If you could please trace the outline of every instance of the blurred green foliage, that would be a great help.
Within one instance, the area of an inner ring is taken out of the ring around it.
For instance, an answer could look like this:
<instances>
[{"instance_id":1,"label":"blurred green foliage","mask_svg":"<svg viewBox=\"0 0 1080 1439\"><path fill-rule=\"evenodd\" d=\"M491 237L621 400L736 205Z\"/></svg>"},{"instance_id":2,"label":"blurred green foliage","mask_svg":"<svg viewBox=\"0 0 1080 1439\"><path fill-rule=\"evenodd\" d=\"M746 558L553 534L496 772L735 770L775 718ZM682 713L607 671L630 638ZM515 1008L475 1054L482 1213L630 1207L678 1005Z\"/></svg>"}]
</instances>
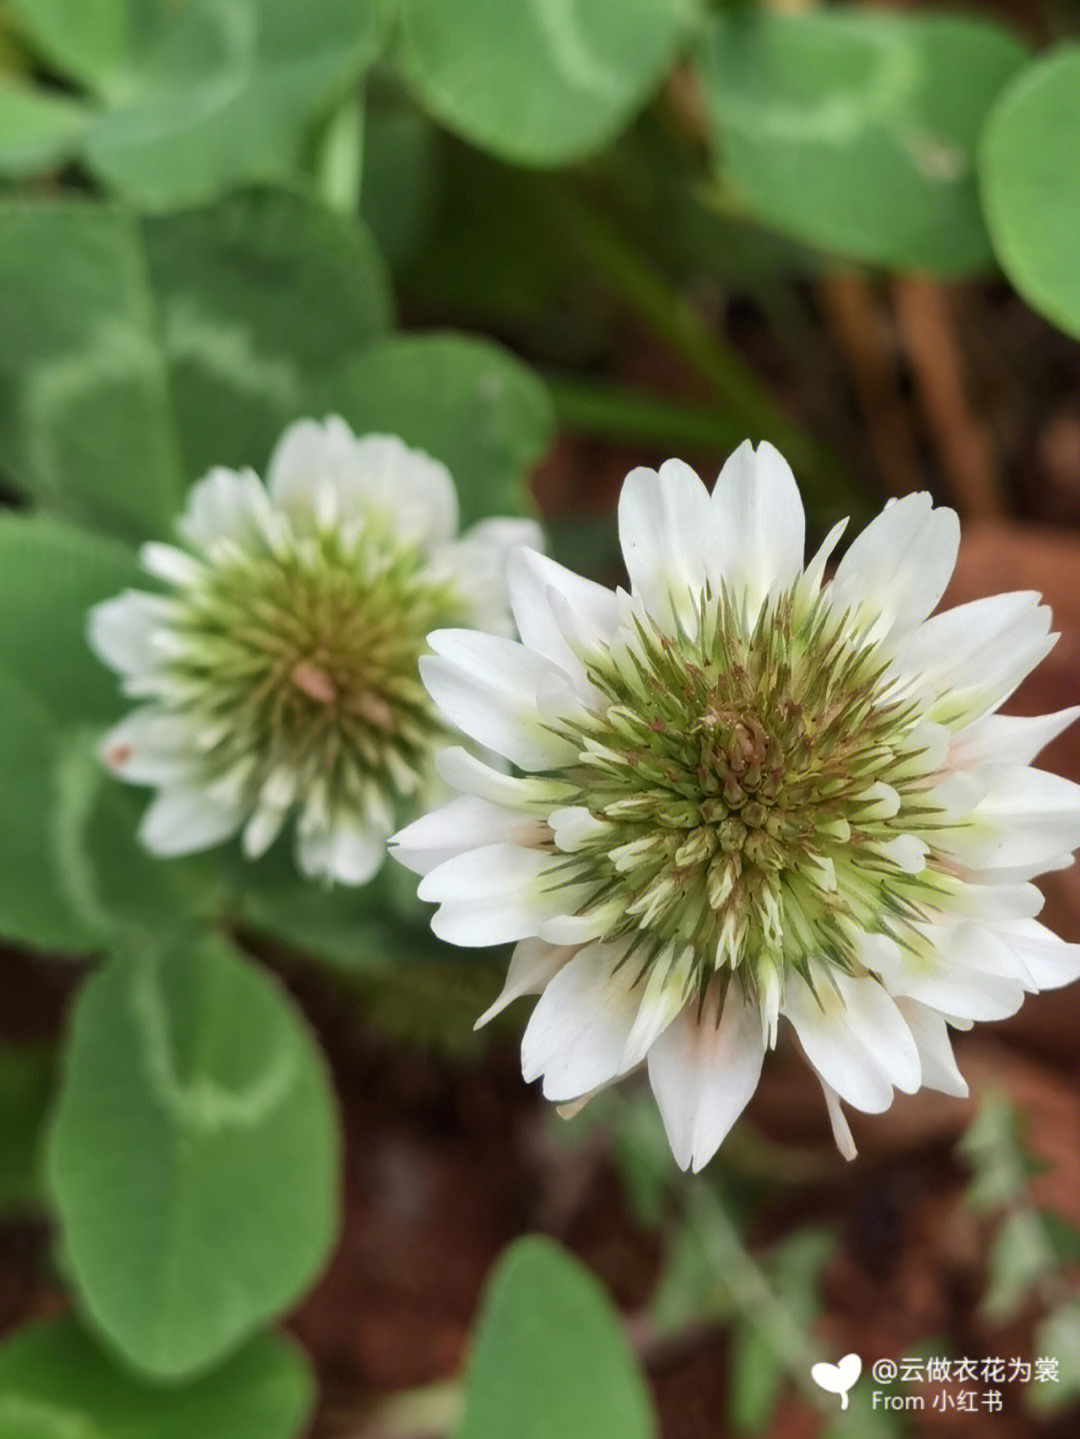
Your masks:
<instances>
[{"instance_id":1,"label":"blurred green foliage","mask_svg":"<svg viewBox=\"0 0 1080 1439\"><path fill-rule=\"evenodd\" d=\"M1058 1377L1054 1382L1033 1384L1024 1395L1033 1412L1048 1414L1067 1410L1080 1396L1080 1307L1073 1287L1063 1277L1063 1269L1074 1264L1080 1255L1080 1233L1052 1211L1039 1207L1029 1188L1029 1180L1045 1167L1029 1150L1024 1139L1025 1115L1004 1093L992 1091L984 1096L976 1116L961 1140L960 1148L972 1171L965 1198L974 1212L997 1223L989 1254L987 1286L982 1299L982 1311L993 1323L1003 1325L1015 1320L1033 1301L1043 1313L1035 1329L1035 1353L1056 1360Z\"/></svg>"},{"instance_id":2,"label":"blurred green foliage","mask_svg":"<svg viewBox=\"0 0 1080 1439\"><path fill-rule=\"evenodd\" d=\"M314 1405L315 1384L306 1362L296 1347L270 1335L259 1336L213 1374L182 1389L152 1387L112 1363L72 1319L64 1318L36 1323L10 1336L0 1346L0 1433L7 1439L52 1439L56 1436L94 1435L96 1439L185 1439L198 1435L237 1439L290 1439L301 1431Z\"/></svg>"},{"instance_id":3,"label":"blurred green foliage","mask_svg":"<svg viewBox=\"0 0 1080 1439\"><path fill-rule=\"evenodd\" d=\"M798 14L695 0L70 0L4 0L0 8L0 484L17 507L0 516L0 810L0 934L46 953L91 958L100 966L77 998L59 1069L51 1049L0 1051L0 1205L47 1207L86 1335L69 1319L27 1329L0 1346L0 1439L79 1432L153 1439L289 1439L306 1422L313 1382L295 1352L262 1332L317 1278L338 1224L338 1132L323 1060L294 1002L237 943L273 947L332 965L362 987L392 973L382 1010L424 1014L423 1038L463 1022L435 944L411 883L387 870L362 891L326 890L299 879L284 841L253 865L233 846L175 860L152 859L134 837L143 798L102 773L95 747L125 702L84 643L86 609L137 582L136 543L169 534L190 485L213 465L262 467L279 433L297 417L338 412L357 430L394 432L449 464L466 520L533 512L526 480L562 421L582 433L675 450L726 451L747 433L777 442L796 466L816 531L870 503L825 444L797 423L697 301L710 287L753 296L782 344L801 325L800 281L837 265L955 277L1003 273L1027 302L1069 334L1080 337L1080 51L1067 38L1039 54L996 20L838 5ZM802 1229L758 1263L739 1241L756 1185L677 1180L656 1118L615 1117L601 1105L637 1215L663 1232L668 1257L654 1312L668 1326L702 1315L732 1324L731 1422L749 1432L764 1425L788 1383L806 1386L826 1234ZM533 1240L511 1252L491 1285L472 1365L463 1439L653 1434L650 1406L607 1299L567 1256ZM1002 1320L1034 1293L1051 1294L1040 1342L1063 1359L1080 1352L1080 1310L1053 1278L1076 1253L1075 1235L1031 1204L1016 1117L989 1105L969 1135L973 1206L1001 1216L984 1307ZM619 350L630 343L673 353L701 387L694 401L626 383ZM555 534L558 554L596 572L616 559L606 516ZM523 348L551 382L488 335L395 329L398 287L422 318L471 321ZM831 1433L894 1433L900 1420L867 1411L858 1393ZM1063 1404L1075 1390L1043 1385L1034 1398Z\"/></svg>"},{"instance_id":4,"label":"blurred green foliage","mask_svg":"<svg viewBox=\"0 0 1080 1439\"><path fill-rule=\"evenodd\" d=\"M564 1439L571 1434L593 1439L654 1439L657 1431L643 1380L629 1353L612 1306L589 1273L551 1242L534 1236L510 1246L489 1283L473 1345L466 1390L464 1419L455 1439Z\"/></svg>"}]
</instances>

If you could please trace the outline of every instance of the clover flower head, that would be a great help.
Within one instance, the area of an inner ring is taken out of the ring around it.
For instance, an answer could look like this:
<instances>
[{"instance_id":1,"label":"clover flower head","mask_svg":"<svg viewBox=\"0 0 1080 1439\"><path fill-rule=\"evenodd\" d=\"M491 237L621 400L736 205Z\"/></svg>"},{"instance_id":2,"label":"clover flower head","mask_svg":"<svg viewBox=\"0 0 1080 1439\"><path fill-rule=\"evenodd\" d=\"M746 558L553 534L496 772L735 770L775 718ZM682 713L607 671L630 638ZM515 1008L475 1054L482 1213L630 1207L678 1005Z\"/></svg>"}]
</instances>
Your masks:
<instances>
[{"instance_id":1,"label":"clover flower head","mask_svg":"<svg viewBox=\"0 0 1080 1439\"><path fill-rule=\"evenodd\" d=\"M239 831L248 857L262 855L295 813L297 861L304 873L350 884L364 883L378 870L404 804L416 813L441 785L431 766L432 749L445 741L445 726L419 680L417 668L430 629L449 622L509 631L504 565L510 547L540 540L533 521L486 519L458 539L458 499L445 466L388 435L356 437L341 418L299 421L284 432L269 462L266 485L251 471L214 470L193 487L178 527L183 546L149 543L141 551L142 566L164 584L158 593L130 591L96 606L89 615L89 640L100 657L123 676L124 693L144 701L105 737L102 758L117 777L159 789L141 824L141 839L155 853L171 856L212 846Z\"/></svg>"},{"instance_id":2,"label":"clover flower head","mask_svg":"<svg viewBox=\"0 0 1080 1439\"><path fill-rule=\"evenodd\" d=\"M855 1154L841 1101L866 1112L885 1110L897 1089L966 1094L947 1029L1014 1013L1026 992L1061 985L1080 975L1080 945L1065 944L1035 919L1043 900L1032 877L1067 864L1080 838L1080 787L1029 763L1080 709L1030 719L995 712L1053 644L1048 612L1035 593L1007 593L932 615L955 565L958 518L918 493L890 503L823 578L841 523L804 568L804 511L791 470L772 447L743 445L726 463L712 492L679 460L628 475L617 514L630 591L611 591L525 549L510 559L510 598L522 641L449 629L433 634L420 673L447 720L516 767L502 774L457 747L439 756L441 774L464 794L412 824L393 840L398 858L423 876L420 897L437 902L434 932L461 946L517 941L503 993L481 1023L521 994L540 994L523 1039L523 1073L556 1102L573 1105L644 1061L678 1164L698 1169L711 1158L756 1088L766 1052L791 1031L821 1084L840 1151Z\"/></svg>"}]
</instances>

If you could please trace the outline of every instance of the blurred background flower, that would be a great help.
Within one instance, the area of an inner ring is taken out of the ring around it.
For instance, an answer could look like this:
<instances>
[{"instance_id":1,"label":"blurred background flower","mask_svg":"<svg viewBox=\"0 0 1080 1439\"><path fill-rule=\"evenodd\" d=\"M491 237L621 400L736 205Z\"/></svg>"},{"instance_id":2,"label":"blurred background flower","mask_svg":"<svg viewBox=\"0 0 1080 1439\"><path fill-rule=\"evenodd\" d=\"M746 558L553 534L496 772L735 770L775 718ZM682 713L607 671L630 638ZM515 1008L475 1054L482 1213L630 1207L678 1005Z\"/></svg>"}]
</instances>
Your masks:
<instances>
[{"instance_id":1,"label":"blurred background flower","mask_svg":"<svg viewBox=\"0 0 1080 1439\"><path fill-rule=\"evenodd\" d=\"M486 520L458 540L458 504L447 468L391 436L355 437L345 422L334 416L324 422L298 421L284 434L269 460L266 487L252 471L213 470L193 488L178 527L186 549L154 541L142 547L141 565L170 588L162 595L133 590L92 609L88 634L97 653L123 676L125 694L147 701L107 734L101 749L105 762L118 777L159 788L139 827L140 838L155 854L174 855L212 847L242 828L244 854L253 859L267 852L291 813L297 813L296 861L305 874L351 884L364 883L378 870L402 805L419 811L433 792L432 756L446 736L416 674L429 631L451 621L507 627L506 554L515 543L543 543L539 526L528 520Z\"/></svg>"}]
</instances>

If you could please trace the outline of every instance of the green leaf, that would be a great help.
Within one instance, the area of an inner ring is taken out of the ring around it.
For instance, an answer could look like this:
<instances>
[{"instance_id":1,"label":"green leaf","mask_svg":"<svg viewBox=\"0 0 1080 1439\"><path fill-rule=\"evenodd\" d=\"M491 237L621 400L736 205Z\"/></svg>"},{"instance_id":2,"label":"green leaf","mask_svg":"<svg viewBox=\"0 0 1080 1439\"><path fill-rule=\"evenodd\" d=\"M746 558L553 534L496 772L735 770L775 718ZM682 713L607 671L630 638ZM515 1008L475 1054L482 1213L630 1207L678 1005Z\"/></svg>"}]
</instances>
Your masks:
<instances>
[{"instance_id":1,"label":"green leaf","mask_svg":"<svg viewBox=\"0 0 1080 1439\"><path fill-rule=\"evenodd\" d=\"M87 613L91 606L138 582L138 570L133 552L124 545L43 516L33 516L7 511L0 514L0 663L34 693L52 718L53 726L104 723L118 717L129 705L120 695L117 677L91 651L86 639Z\"/></svg>"},{"instance_id":2,"label":"green leaf","mask_svg":"<svg viewBox=\"0 0 1080 1439\"><path fill-rule=\"evenodd\" d=\"M820 252L756 223L749 215L733 210L729 199L711 172L711 162L674 127L663 113L646 112L638 123L597 160L598 190L617 197L621 215L665 272L689 289L705 280L718 287L751 296L765 312L782 346L788 344L780 314L805 302L792 299L792 288L801 280L816 278L825 268Z\"/></svg>"},{"instance_id":3,"label":"green leaf","mask_svg":"<svg viewBox=\"0 0 1080 1439\"><path fill-rule=\"evenodd\" d=\"M184 1387L155 1388L144 1385L113 1366L69 1317L28 1326L12 1334L0 1348L0 1439L292 1439L301 1432L314 1404L314 1382L306 1359L294 1345L272 1335L260 1335L226 1365L206 1377Z\"/></svg>"},{"instance_id":4,"label":"green leaf","mask_svg":"<svg viewBox=\"0 0 1080 1439\"><path fill-rule=\"evenodd\" d=\"M907 1439L911 1431L909 1425L902 1412L896 1412L874 1407L873 1394L877 1391L864 1381L850 1391L848 1409L833 1409L834 1417L823 1426L820 1432L820 1439Z\"/></svg>"},{"instance_id":5,"label":"green leaf","mask_svg":"<svg viewBox=\"0 0 1080 1439\"><path fill-rule=\"evenodd\" d=\"M1014 1318L1036 1284L1055 1268L1055 1256L1045 1233L1041 1216L1031 1209L1022 1207L1007 1215L997 1232L988 1256L988 1282L981 1306L983 1314L993 1322L999 1324Z\"/></svg>"},{"instance_id":6,"label":"green leaf","mask_svg":"<svg viewBox=\"0 0 1080 1439\"><path fill-rule=\"evenodd\" d=\"M580 281L581 262L578 250L551 244L550 233L536 222L535 177L444 137L439 164L440 199L434 230L416 258L403 270L402 287L436 313L469 314L489 330L510 328L560 353L564 345L581 347L581 326L587 338L598 328L595 317L569 314L566 297ZM498 195L499 204L492 206L491 195Z\"/></svg>"},{"instance_id":7,"label":"green leaf","mask_svg":"<svg viewBox=\"0 0 1080 1439\"><path fill-rule=\"evenodd\" d=\"M298 871L294 855L294 835L291 823L265 856L253 862L242 855L238 845L228 850L229 880L235 911L242 924L278 939L291 947L348 971L371 968L412 953L416 941L405 933L407 923L420 932L428 952L435 943L427 927L428 909L417 900L415 878L389 858L372 880L360 887L313 882Z\"/></svg>"},{"instance_id":8,"label":"green leaf","mask_svg":"<svg viewBox=\"0 0 1080 1439\"><path fill-rule=\"evenodd\" d=\"M992 1090L983 1097L976 1115L959 1142L960 1151L972 1168L972 1179L965 1193L966 1204L977 1214L991 1213L1009 1204L1025 1191L1031 1170L1030 1162L1022 1143L1023 1115L1004 1093Z\"/></svg>"},{"instance_id":9,"label":"green leaf","mask_svg":"<svg viewBox=\"0 0 1080 1439\"><path fill-rule=\"evenodd\" d=\"M157 931L165 914L178 924L186 914L210 915L225 889L217 860L201 856L169 861L156 860L137 843L135 829L148 792L122 786L104 772L95 752L99 729L129 709L116 675L93 654L85 638L88 608L139 581L134 553L124 545L44 516L0 512L0 671L4 687L5 722L0 737L0 807L5 816L4 863L0 868L0 933L46 949L85 951L132 923Z\"/></svg>"},{"instance_id":10,"label":"green leaf","mask_svg":"<svg viewBox=\"0 0 1080 1439\"><path fill-rule=\"evenodd\" d=\"M1056 1363L1057 1379L1031 1383L1027 1388L1025 1396L1032 1412L1043 1416L1057 1413L1074 1404L1080 1396L1080 1300L1071 1297L1043 1320L1035 1332L1035 1354Z\"/></svg>"},{"instance_id":11,"label":"green leaf","mask_svg":"<svg viewBox=\"0 0 1080 1439\"><path fill-rule=\"evenodd\" d=\"M120 108L103 116L86 139L86 158L91 168L143 208L173 207L214 197L236 183L291 179L298 175L313 125L325 118L381 51L387 15L386 0L322 0L316 5L297 5L285 0L190 0L132 68Z\"/></svg>"},{"instance_id":12,"label":"green leaf","mask_svg":"<svg viewBox=\"0 0 1080 1439\"><path fill-rule=\"evenodd\" d=\"M656 89L701 9L696 0L402 0L399 59L419 98L433 115L472 143L521 165L557 165L597 150L618 132Z\"/></svg>"},{"instance_id":13,"label":"green leaf","mask_svg":"<svg viewBox=\"0 0 1080 1439\"><path fill-rule=\"evenodd\" d=\"M386 268L365 227L298 197L270 191L235 197L218 206L149 222L145 230L149 276L161 310L176 418L189 478L195 480L212 465L253 465L261 470L284 425L295 419L317 412L317 397L329 377L392 325L393 308Z\"/></svg>"},{"instance_id":14,"label":"green leaf","mask_svg":"<svg viewBox=\"0 0 1080 1439\"><path fill-rule=\"evenodd\" d=\"M463 526L490 515L526 514L532 511L525 484L528 469L541 457L555 435L551 403L540 380L516 358L491 341L448 333L389 337L373 344L361 357L345 367L326 391L326 409L337 409L358 433L382 431L399 435L409 444L425 450L446 464L457 485Z\"/></svg>"},{"instance_id":15,"label":"green leaf","mask_svg":"<svg viewBox=\"0 0 1080 1439\"><path fill-rule=\"evenodd\" d=\"M131 1365L158 1379L180 1379L207 1369L241 1345L260 1325L292 1304L317 1277L336 1233L339 1156L333 1102L323 1061L301 1017L277 985L220 941L209 938L192 947L116 960L89 981L76 1002L66 1069L48 1147L48 1167L70 1269L84 1311Z\"/></svg>"},{"instance_id":16,"label":"green leaf","mask_svg":"<svg viewBox=\"0 0 1080 1439\"><path fill-rule=\"evenodd\" d=\"M668 1241L664 1269L650 1304L651 1316L662 1333L673 1333L705 1318L719 1322L727 1322L734 1311L732 1296L717 1274L706 1238L692 1225L682 1225Z\"/></svg>"},{"instance_id":17,"label":"green leaf","mask_svg":"<svg viewBox=\"0 0 1080 1439\"><path fill-rule=\"evenodd\" d=\"M0 175L19 177L61 162L72 153L76 140L93 118L93 113L80 102L64 95L27 85L5 83L0 78Z\"/></svg>"},{"instance_id":18,"label":"green leaf","mask_svg":"<svg viewBox=\"0 0 1080 1439\"><path fill-rule=\"evenodd\" d=\"M1077 247L1080 216L1080 44L1060 45L1023 71L998 99L986 127L979 153L979 175L986 218L998 260L1015 287L1030 304L1068 334L1080 338L1080 264Z\"/></svg>"},{"instance_id":19,"label":"green leaf","mask_svg":"<svg viewBox=\"0 0 1080 1439\"><path fill-rule=\"evenodd\" d=\"M0 702L3 706L3 723L0 727L0 810L4 814L3 861L0 865L0 936L47 950L81 951L92 943L92 933L69 906L55 866L54 801L54 769L56 753L50 712L41 700L6 669L0 667Z\"/></svg>"},{"instance_id":20,"label":"green leaf","mask_svg":"<svg viewBox=\"0 0 1080 1439\"><path fill-rule=\"evenodd\" d=\"M98 733L82 731L63 737L58 744L53 861L65 903L94 937L113 943L123 935L134 941L160 933L165 915L174 936L183 925L214 918L230 891L220 849L167 859L151 854L137 838L138 822L151 794L147 788L124 785L106 771L98 756Z\"/></svg>"},{"instance_id":21,"label":"green leaf","mask_svg":"<svg viewBox=\"0 0 1080 1439\"><path fill-rule=\"evenodd\" d=\"M443 182L443 168L439 142L441 137L429 120L411 109L397 109L370 103L365 110L360 215L371 230L382 253L395 272L416 258L433 226Z\"/></svg>"},{"instance_id":22,"label":"green leaf","mask_svg":"<svg viewBox=\"0 0 1080 1439\"><path fill-rule=\"evenodd\" d=\"M391 306L384 268L366 232L299 198L271 192L235 197L218 207L146 222L117 208L70 201L0 204L0 469L43 504L132 539L161 534L181 507L186 489L212 464L262 464L284 424L312 410L313 392L325 375L388 326Z\"/></svg>"},{"instance_id":23,"label":"green leaf","mask_svg":"<svg viewBox=\"0 0 1080 1439\"><path fill-rule=\"evenodd\" d=\"M788 1374L790 1362L767 1327L740 1320L733 1330L730 1369L729 1409L734 1427L742 1432L761 1433L767 1429ZM779 1245L766 1268L776 1297L798 1327L808 1332L819 1308L818 1288L822 1269L835 1250L835 1237L826 1230L812 1227L798 1230Z\"/></svg>"},{"instance_id":24,"label":"green leaf","mask_svg":"<svg viewBox=\"0 0 1080 1439\"><path fill-rule=\"evenodd\" d=\"M846 258L894 268L957 276L991 267L994 258L981 216L973 168L973 151L990 105L1027 58L1025 48L1007 32L981 19L880 13L846 8L789 16L760 9L719 15L699 56L721 169L749 213L777 229Z\"/></svg>"},{"instance_id":25,"label":"green leaf","mask_svg":"<svg viewBox=\"0 0 1080 1439\"><path fill-rule=\"evenodd\" d=\"M21 128L45 129L49 147L12 147L19 167L66 158L83 158L92 170L144 209L167 209L213 198L242 183L299 180L313 131L358 80L383 48L390 14L388 0L322 0L318 6L297 6L281 0L126 0L15 0L31 41L60 69L95 89L112 108L93 110L64 101L73 122L57 106L29 111L25 102L12 115ZM4 160L3 126L0 122L0 166Z\"/></svg>"},{"instance_id":26,"label":"green leaf","mask_svg":"<svg viewBox=\"0 0 1080 1439\"><path fill-rule=\"evenodd\" d=\"M1080 1263L1080 1229L1057 1213L1051 1210L1039 1211L1039 1217L1046 1241L1050 1246L1057 1261L1062 1266Z\"/></svg>"},{"instance_id":27,"label":"green leaf","mask_svg":"<svg viewBox=\"0 0 1080 1439\"><path fill-rule=\"evenodd\" d=\"M176 511L183 491L182 461L169 407L169 384L137 221L112 210L83 203L60 201L36 204L9 202L0 207L0 467L44 504L127 533L157 530Z\"/></svg>"},{"instance_id":28,"label":"green leaf","mask_svg":"<svg viewBox=\"0 0 1080 1439\"><path fill-rule=\"evenodd\" d=\"M44 1200L39 1170L40 1150L45 1120L53 1086L55 1056L53 1046L47 1044L19 1045L0 1044L0 1215L9 1210L41 1207Z\"/></svg>"},{"instance_id":29,"label":"green leaf","mask_svg":"<svg viewBox=\"0 0 1080 1439\"><path fill-rule=\"evenodd\" d=\"M60 734L67 726L105 723L119 716L124 707L115 676L94 657L84 638L88 607L121 590L137 576L133 553L117 542L81 531L46 517L7 512L0 515L0 684L3 692L4 722L0 730L0 811L4 816L4 861L0 868L0 934L44 949L80 951L91 947L99 932L74 902L58 865L60 796L57 767Z\"/></svg>"},{"instance_id":30,"label":"green leaf","mask_svg":"<svg viewBox=\"0 0 1080 1439\"><path fill-rule=\"evenodd\" d=\"M96 89L105 90L115 83L126 67L132 48L153 33L161 21L163 8L169 0L45 0L6 0L6 7L21 24L27 41L58 69Z\"/></svg>"},{"instance_id":31,"label":"green leaf","mask_svg":"<svg viewBox=\"0 0 1080 1439\"><path fill-rule=\"evenodd\" d=\"M456 1439L647 1439L657 1433L645 1385L628 1349L612 1305L591 1275L550 1240L532 1237L515 1242L503 1258L487 1290L469 1369L464 1420Z\"/></svg>"}]
</instances>

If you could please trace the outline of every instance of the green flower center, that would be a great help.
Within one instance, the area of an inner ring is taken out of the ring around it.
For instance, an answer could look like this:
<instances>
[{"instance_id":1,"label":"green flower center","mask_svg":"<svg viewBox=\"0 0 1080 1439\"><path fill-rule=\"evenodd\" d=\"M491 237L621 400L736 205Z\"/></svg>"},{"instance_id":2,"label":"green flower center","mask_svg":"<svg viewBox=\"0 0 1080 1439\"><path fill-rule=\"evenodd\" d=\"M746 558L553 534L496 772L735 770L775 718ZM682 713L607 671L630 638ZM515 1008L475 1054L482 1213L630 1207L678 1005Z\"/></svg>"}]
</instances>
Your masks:
<instances>
[{"instance_id":1,"label":"green flower center","mask_svg":"<svg viewBox=\"0 0 1080 1439\"><path fill-rule=\"evenodd\" d=\"M419 679L417 664L432 628L463 621L465 608L451 583L431 576L425 555L372 526L350 544L334 533L284 542L278 553L242 554L234 549L226 561L210 564L204 579L178 594L174 652L167 666L167 698L171 708L197 717L205 740L207 768L224 776L244 773L253 791L283 767L299 779L298 789L319 777L331 787L340 780L358 801L370 782L407 794L429 767L432 744L446 733Z\"/></svg>"},{"instance_id":2,"label":"green flower center","mask_svg":"<svg viewBox=\"0 0 1080 1439\"><path fill-rule=\"evenodd\" d=\"M606 941L629 937L644 969L658 956L693 953L688 984L705 984L716 970L730 964L753 989L765 964L792 964L807 977L810 957L861 974L854 947L858 932L915 918L932 885L947 882L928 855L923 873L909 873L886 848L900 837L933 832L936 810L926 784L929 765L918 730L919 706L893 697L887 662L847 614L836 614L824 600L803 600L795 590L765 604L751 630L727 595L702 597L694 623L672 635L640 620L631 644L592 656L587 672L607 706L554 727L579 747L581 763L567 774L593 821L566 859L567 882L592 884L594 894L582 913L604 916Z\"/></svg>"}]
</instances>

